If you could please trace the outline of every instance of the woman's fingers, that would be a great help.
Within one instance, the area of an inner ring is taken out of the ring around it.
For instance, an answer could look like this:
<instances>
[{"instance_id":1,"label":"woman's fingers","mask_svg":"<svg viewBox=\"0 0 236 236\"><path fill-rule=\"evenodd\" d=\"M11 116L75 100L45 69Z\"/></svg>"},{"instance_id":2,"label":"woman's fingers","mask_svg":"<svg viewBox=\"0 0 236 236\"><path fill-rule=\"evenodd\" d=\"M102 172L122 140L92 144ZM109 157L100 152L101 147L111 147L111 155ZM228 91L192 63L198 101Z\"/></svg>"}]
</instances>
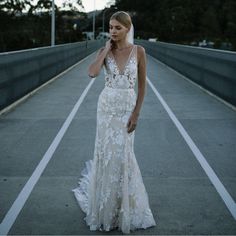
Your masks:
<instances>
[{"instance_id":1,"label":"woman's fingers","mask_svg":"<svg viewBox=\"0 0 236 236\"><path fill-rule=\"evenodd\" d=\"M130 121L127 126L128 128L128 133L133 132L131 131L135 130L136 126L136 124L131 122L132 121Z\"/></svg>"},{"instance_id":2,"label":"woman's fingers","mask_svg":"<svg viewBox=\"0 0 236 236\"><path fill-rule=\"evenodd\" d=\"M129 130L128 128L128 133L130 133L134 131L134 128L132 126Z\"/></svg>"},{"instance_id":3,"label":"woman's fingers","mask_svg":"<svg viewBox=\"0 0 236 236\"><path fill-rule=\"evenodd\" d=\"M126 126L128 128L129 128L130 122L129 120Z\"/></svg>"},{"instance_id":4,"label":"woman's fingers","mask_svg":"<svg viewBox=\"0 0 236 236\"><path fill-rule=\"evenodd\" d=\"M111 40L110 38L107 42L106 40L106 46L110 51L111 47Z\"/></svg>"}]
</instances>

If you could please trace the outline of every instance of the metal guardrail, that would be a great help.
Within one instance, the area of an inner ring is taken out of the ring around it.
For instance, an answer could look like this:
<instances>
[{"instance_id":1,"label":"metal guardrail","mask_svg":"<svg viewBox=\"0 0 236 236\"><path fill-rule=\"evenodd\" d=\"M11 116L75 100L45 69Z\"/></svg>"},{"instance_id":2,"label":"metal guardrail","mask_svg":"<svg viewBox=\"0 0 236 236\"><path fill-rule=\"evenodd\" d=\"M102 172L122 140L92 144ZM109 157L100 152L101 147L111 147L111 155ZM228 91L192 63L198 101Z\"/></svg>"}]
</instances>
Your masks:
<instances>
[{"instance_id":1,"label":"metal guardrail","mask_svg":"<svg viewBox=\"0 0 236 236\"><path fill-rule=\"evenodd\" d=\"M0 110L6 107L46 82L69 67L85 57L103 45L103 41L87 41L82 42L61 45L57 45L53 47L45 47L18 51L5 53L0 53ZM168 65L174 69L213 93L232 104L236 106L236 53L234 52L194 47L160 42L151 42L144 40L135 40L135 43L139 44L145 47L147 53L164 63Z\"/></svg>"},{"instance_id":2,"label":"metal guardrail","mask_svg":"<svg viewBox=\"0 0 236 236\"><path fill-rule=\"evenodd\" d=\"M236 105L236 52L220 50L201 48L190 46L180 45L161 42L151 42L144 40L135 40L136 43L143 46L147 53L164 63L171 67L182 74L208 90L231 104Z\"/></svg>"},{"instance_id":3,"label":"metal guardrail","mask_svg":"<svg viewBox=\"0 0 236 236\"><path fill-rule=\"evenodd\" d=\"M10 52L0 53L0 110L6 107L30 92L46 82L80 60L82 59L96 50L101 46L102 42L100 41L85 41L81 42L59 45L51 47L44 47Z\"/></svg>"}]
</instances>

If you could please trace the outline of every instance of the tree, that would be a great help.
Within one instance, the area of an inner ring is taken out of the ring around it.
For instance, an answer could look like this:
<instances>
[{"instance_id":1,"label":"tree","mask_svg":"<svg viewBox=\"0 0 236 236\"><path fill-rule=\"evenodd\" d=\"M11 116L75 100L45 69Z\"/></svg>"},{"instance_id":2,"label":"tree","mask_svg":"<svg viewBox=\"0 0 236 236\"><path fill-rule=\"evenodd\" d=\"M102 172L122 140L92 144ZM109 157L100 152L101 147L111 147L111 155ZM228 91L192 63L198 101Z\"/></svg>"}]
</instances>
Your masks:
<instances>
[{"instance_id":1,"label":"tree","mask_svg":"<svg viewBox=\"0 0 236 236\"><path fill-rule=\"evenodd\" d=\"M228 41L233 44L233 49L236 50L236 0L216 0L212 1L208 0L150 0L146 1L140 0L135 0L131 1L127 0L116 0L115 6L123 10L134 12L136 13L133 19L135 26L135 34L145 39L152 37L157 37L161 41L189 44L193 41L199 41L206 38L216 42L220 42L216 47L220 47L221 42Z\"/></svg>"},{"instance_id":2,"label":"tree","mask_svg":"<svg viewBox=\"0 0 236 236\"><path fill-rule=\"evenodd\" d=\"M6 51L23 49L50 45L51 29L51 8L52 0L39 0L35 2L34 0L2 0L0 3L0 22L1 20L0 28L1 32L0 37L0 51ZM68 7L67 11L60 10L60 9L55 3L56 19L56 43L61 43L74 42L82 40L82 33L79 28L79 27L75 29L72 27L74 23L74 18L79 17L81 21L86 18L85 14L79 12L77 7L83 8L81 0L74 1L72 0L66 0L63 7ZM72 10L69 8L72 7Z\"/></svg>"}]
</instances>

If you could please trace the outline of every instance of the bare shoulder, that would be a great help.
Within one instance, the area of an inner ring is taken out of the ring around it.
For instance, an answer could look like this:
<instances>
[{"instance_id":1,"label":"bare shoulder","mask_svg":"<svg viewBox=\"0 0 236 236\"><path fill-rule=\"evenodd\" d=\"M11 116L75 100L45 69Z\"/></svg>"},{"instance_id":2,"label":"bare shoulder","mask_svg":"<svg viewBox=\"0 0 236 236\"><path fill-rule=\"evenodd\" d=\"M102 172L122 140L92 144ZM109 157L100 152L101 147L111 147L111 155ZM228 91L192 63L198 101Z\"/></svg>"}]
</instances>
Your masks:
<instances>
[{"instance_id":1,"label":"bare shoulder","mask_svg":"<svg viewBox=\"0 0 236 236\"><path fill-rule=\"evenodd\" d=\"M140 45L137 45L137 48L138 52L143 53L145 53L145 48Z\"/></svg>"},{"instance_id":2,"label":"bare shoulder","mask_svg":"<svg viewBox=\"0 0 236 236\"><path fill-rule=\"evenodd\" d=\"M137 55L139 63L140 61L145 59L146 55L146 53L145 48L140 45L137 45Z\"/></svg>"}]
</instances>

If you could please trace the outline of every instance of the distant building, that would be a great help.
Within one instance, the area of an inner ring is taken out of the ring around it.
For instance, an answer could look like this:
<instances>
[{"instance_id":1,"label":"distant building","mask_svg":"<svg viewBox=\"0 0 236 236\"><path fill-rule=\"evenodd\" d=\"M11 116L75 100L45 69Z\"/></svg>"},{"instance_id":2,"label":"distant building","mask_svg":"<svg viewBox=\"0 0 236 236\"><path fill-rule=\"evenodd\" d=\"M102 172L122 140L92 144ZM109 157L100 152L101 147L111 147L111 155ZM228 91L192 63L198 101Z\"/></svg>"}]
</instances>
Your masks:
<instances>
[{"instance_id":1,"label":"distant building","mask_svg":"<svg viewBox=\"0 0 236 236\"><path fill-rule=\"evenodd\" d=\"M94 33L92 32L82 32L82 33L85 37L87 40L93 40L94 38Z\"/></svg>"},{"instance_id":2,"label":"distant building","mask_svg":"<svg viewBox=\"0 0 236 236\"><path fill-rule=\"evenodd\" d=\"M198 43L199 48L200 47L213 48L214 48L214 42L210 41L207 41L205 38L204 40Z\"/></svg>"},{"instance_id":3,"label":"distant building","mask_svg":"<svg viewBox=\"0 0 236 236\"><path fill-rule=\"evenodd\" d=\"M159 39L155 38L149 38L148 41L153 42L155 42Z\"/></svg>"},{"instance_id":4,"label":"distant building","mask_svg":"<svg viewBox=\"0 0 236 236\"><path fill-rule=\"evenodd\" d=\"M97 39L99 40L104 39L110 39L110 34L106 32L100 32L96 38Z\"/></svg>"}]
</instances>

